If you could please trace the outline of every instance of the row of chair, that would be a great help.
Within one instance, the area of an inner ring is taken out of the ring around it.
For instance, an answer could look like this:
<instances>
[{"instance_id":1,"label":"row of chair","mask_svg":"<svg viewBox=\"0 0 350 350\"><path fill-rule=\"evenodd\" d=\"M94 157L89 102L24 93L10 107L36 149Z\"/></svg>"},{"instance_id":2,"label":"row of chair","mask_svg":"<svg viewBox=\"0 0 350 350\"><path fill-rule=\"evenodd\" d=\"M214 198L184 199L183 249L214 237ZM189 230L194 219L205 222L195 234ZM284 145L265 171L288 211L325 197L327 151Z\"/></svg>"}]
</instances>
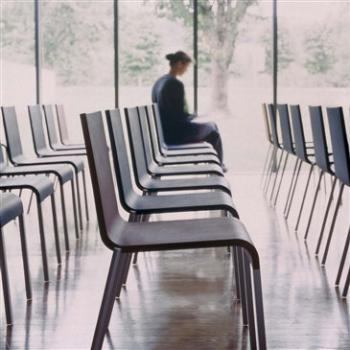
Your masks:
<instances>
[{"instance_id":1,"label":"row of chair","mask_svg":"<svg viewBox=\"0 0 350 350\"><path fill-rule=\"evenodd\" d=\"M68 253L70 246L66 202L64 185L70 184L74 219L75 235L78 239L83 225L78 174L82 173L85 197L86 219L89 220L89 215L87 201L84 159L86 155L85 147L81 147L78 152L75 145L70 146L65 145L68 149L64 151L54 150L46 145L45 132L43 124L41 107L37 105L28 107L34 147L37 157L29 157L24 154L21 140L16 112L14 107L1 107L6 141L6 146L2 144L0 150L0 191L7 191L19 190L20 196L23 190L30 190L36 199L40 242L44 280L49 282L49 272L47 252L44 215L42 205L46 199L50 198L53 224L53 229L57 263L61 265L61 251L56 207L55 190L57 179L59 184L65 249ZM24 243L24 225L22 215L23 207L22 203L18 204L19 199L15 199L7 193L2 196L1 208L4 215L12 220L12 216L18 212L21 206L20 224L21 239ZM7 276L4 245L2 245L1 257L2 261L1 267L5 297L5 307L7 323L12 324L10 297ZM25 268L25 279L28 298L30 287L29 268ZM49 126L51 106L44 106L47 124ZM22 260L27 261L26 244L22 243ZM4 224L8 222L8 219L4 219ZM53 182L49 177L53 175ZM10 203L8 208L6 202ZM32 198L30 196L30 206Z\"/></svg>"},{"instance_id":2,"label":"row of chair","mask_svg":"<svg viewBox=\"0 0 350 350\"><path fill-rule=\"evenodd\" d=\"M343 111L341 107L326 108L332 152L330 152L327 141L322 106L310 106L309 111L312 141L307 142L305 138L304 122L299 105L278 104L275 111L273 104L263 105L263 110L267 139L270 146L264 168L264 181L263 185L264 191L275 206L277 202L289 156L295 156L295 161L291 181L288 188L287 196L284 207L284 217L288 219L294 199L302 165L308 166L309 170L295 225L295 231L298 231L308 194L311 177L315 169L319 169L319 174L304 235L304 239L308 238L323 178L328 175L332 182L330 193L326 205L314 255L318 255L323 243L324 247L321 263L323 267L326 262L333 236L338 213L341 205L344 188L350 188L350 164L349 145ZM350 227L347 233L335 283L339 286L349 250L350 238ZM326 226L333 201L337 183L339 186L339 191L335 203L334 215L331 219L328 235L324 244ZM350 283L350 268L345 278L342 296L346 297Z\"/></svg>"},{"instance_id":3,"label":"row of chair","mask_svg":"<svg viewBox=\"0 0 350 350\"><path fill-rule=\"evenodd\" d=\"M265 350L266 346L259 255L238 215L237 209L233 205L230 188L224 177L215 150L209 144L196 144L172 146L164 144L158 109L156 105L124 109L124 117L119 109L107 110L104 117L102 112L82 114L81 118L95 200L98 221L102 241L113 253L91 349L100 349L109 323L115 298L119 298L122 286L126 281L133 254L145 251L160 251L178 249L191 249L213 247L232 247L232 257L234 265L237 297L242 303L243 324L249 326L251 347ZM219 210L225 212L224 216L199 219L153 221L149 221L151 214L208 210ZM121 215L121 210L129 214L129 220L125 221ZM107 122L108 136L104 133ZM168 192L161 195L156 195L162 192Z\"/></svg>"}]
</instances>

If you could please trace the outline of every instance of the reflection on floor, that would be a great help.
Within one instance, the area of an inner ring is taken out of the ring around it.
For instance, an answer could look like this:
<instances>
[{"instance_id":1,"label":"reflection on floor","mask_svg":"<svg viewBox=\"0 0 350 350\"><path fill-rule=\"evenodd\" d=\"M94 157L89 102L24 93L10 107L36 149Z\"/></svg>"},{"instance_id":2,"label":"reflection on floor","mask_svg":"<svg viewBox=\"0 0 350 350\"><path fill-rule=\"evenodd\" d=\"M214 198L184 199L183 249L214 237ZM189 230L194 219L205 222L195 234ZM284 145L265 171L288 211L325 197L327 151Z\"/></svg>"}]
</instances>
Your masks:
<instances>
[{"instance_id":1,"label":"reflection on floor","mask_svg":"<svg viewBox=\"0 0 350 350\"><path fill-rule=\"evenodd\" d=\"M230 259L225 249L204 249L195 251L179 251L141 254L137 266L132 267L127 286L122 293L120 302L116 302L109 329L104 345L105 349L249 349L248 331L241 324L240 306L234 299L234 284ZM268 349L350 349L350 328L349 301L340 298L334 286L335 273L349 220L347 216L348 202L344 201L326 269L322 269L313 252L319 217L315 218L310 238L305 245L302 233L298 234L288 228L280 213L268 206L261 193L258 175L231 175L235 202L261 255ZM101 243L94 219L83 232L80 240L73 241L74 232L71 224L71 250L60 267L56 267L53 239L49 226L47 230L51 282L43 284L39 246L34 207L26 221L34 299L26 305L22 269L19 257L19 239L14 224L9 225L5 232L12 295L14 326L5 328L3 311L1 316L0 349L89 349L111 254ZM322 200L317 214L322 214ZM281 199L285 198L285 193L281 193Z\"/></svg>"}]
</instances>

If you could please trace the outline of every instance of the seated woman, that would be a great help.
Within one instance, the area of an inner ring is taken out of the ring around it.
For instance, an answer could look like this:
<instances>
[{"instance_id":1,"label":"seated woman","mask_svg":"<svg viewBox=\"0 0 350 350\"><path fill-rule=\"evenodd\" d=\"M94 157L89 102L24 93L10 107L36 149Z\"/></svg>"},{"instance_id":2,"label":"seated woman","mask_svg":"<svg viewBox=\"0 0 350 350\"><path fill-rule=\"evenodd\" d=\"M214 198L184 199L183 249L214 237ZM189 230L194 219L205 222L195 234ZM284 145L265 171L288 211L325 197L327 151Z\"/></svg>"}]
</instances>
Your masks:
<instances>
[{"instance_id":1,"label":"seated woman","mask_svg":"<svg viewBox=\"0 0 350 350\"><path fill-rule=\"evenodd\" d=\"M175 77L185 74L192 60L185 52L177 51L178 52L166 55L166 59L169 60L170 68L169 73L159 78L154 85L152 91L152 101L158 104L164 135L166 143L175 145L178 144L201 142L205 141L211 144L217 152L219 158L224 171L226 171L223 161L223 151L221 138L216 124L212 122L200 123L193 121L195 115L189 113L187 107L185 96L185 92L183 83Z\"/></svg>"}]
</instances>

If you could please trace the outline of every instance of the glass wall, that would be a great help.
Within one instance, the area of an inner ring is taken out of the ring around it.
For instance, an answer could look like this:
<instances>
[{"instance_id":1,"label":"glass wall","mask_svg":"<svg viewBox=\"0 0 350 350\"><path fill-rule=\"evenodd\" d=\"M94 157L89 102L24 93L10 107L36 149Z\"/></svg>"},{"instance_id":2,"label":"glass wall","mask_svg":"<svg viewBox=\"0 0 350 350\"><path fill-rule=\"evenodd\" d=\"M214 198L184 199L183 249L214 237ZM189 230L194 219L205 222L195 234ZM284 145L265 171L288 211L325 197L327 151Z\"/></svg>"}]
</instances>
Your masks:
<instances>
[{"instance_id":1,"label":"glass wall","mask_svg":"<svg viewBox=\"0 0 350 350\"><path fill-rule=\"evenodd\" d=\"M168 61L164 58L167 53L183 50L192 56L193 52L193 4L189 1L183 1L161 0L157 1L143 0L138 1L119 1L119 95L120 106L133 106L137 104L149 104L151 100L151 88L156 79L169 71ZM193 70L192 66L182 79L186 88L186 98L191 110L193 107Z\"/></svg>"},{"instance_id":2,"label":"glass wall","mask_svg":"<svg viewBox=\"0 0 350 350\"><path fill-rule=\"evenodd\" d=\"M265 150L261 145L265 144L261 112L261 103L272 100L272 18L272 2L261 1L229 2L214 2L208 1L198 1L199 31L199 120L213 120L217 122L223 138L226 162L231 171L256 171L261 169Z\"/></svg>"},{"instance_id":3,"label":"glass wall","mask_svg":"<svg viewBox=\"0 0 350 350\"><path fill-rule=\"evenodd\" d=\"M100 110L114 107L114 26L113 1L46 1L41 3L41 25L43 80L42 85L42 103L64 103L71 131L70 136L78 142L81 135L79 113Z\"/></svg>"}]
</instances>

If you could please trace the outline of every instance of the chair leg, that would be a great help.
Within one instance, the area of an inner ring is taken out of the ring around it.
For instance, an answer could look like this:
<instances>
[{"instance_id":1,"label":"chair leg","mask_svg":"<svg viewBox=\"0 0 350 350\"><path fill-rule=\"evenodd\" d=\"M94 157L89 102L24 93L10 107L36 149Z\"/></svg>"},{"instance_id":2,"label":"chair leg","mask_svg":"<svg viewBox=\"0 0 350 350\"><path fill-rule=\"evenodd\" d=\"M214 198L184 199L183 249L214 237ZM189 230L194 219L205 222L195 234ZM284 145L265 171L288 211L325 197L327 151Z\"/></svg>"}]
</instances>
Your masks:
<instances>
[{"instance_id":1,"label":"chair leg","mask_svg":"<svg viewBox=\"0 0 350 350\"><path fill-rule=\"evenodd\" d=\"M290 197L287 209L285 215L286 220L288 220L291 209L293 202L299 177L302 165L302 161L300 161L299 166L298 166L294 182Z\"/></svg>"},{"instance_id":2,"label":"chair leg","mask_svg":"<svg viewBox=\"0 0 350 350\"><path fill-rule=\"evenodd\" d=\"M61 206L63 222L64 235L65 241L65 250L68 251L70 250L69 237L68 235L67 218L66 212L65 197L63 184L60 183L61 202Z\"/></svg>"},{"instance_id":3,"label":"chair leg","mask_svg":"<svg viewBox=\"0 0 350 350\"><path fill-rule=\"evenodd\" d=\"M317 245L315 252L316 257L317 256L319 252L321 244L323 239L324 231L328 217L332 201L333 201L334 192L336 183L337 181L336 177L334 177L329 198L327 202L326 210L324 215L318 240Z\"/></svg>"},{"instance_id":4,"label":"chair leg","mask_svg":"<svg viewBox=\"0 0 350 350\"><path fill-rule=\"evenodd\" d=\"M291 180L287 194L287 196L283 211L283 213L286 213L286 211L289 201L292 189L294 182L296 171L300 161L299 158L296 158L296 160L293 171Z\"/></svg>"},{"instance_id":5,"label":"chair leg","mask_svg":"<svg viewBox=\"0 0 350 350\"><path fill-rule=\"evenodd\" d=\"M317 184L311 209L307 225L306 230L304 236L305 241L307 239L312 220L315 207L319 192L320 188L320 186L324 173L321 169L321 172L319 176L319 179Z\"/></svg>"},{"instance_id":6,"label":"chair leg","mask_svg":"<svg viewBox=\"0 0 350 350\"><path fill-rule=\"evenodd\" d=\"M265 321L264 317L263 298L262 290L261 277L260 270L254 269L253 270L254 285L255 299L255 304L256 316L257 328L259 348L260 349L262 350L267 348L266 341Z\"/></svg>"},{"instance_id":7,"label":"chair leg","mask_svg":"<svg viewBox=\"0 0 350 350\"><path fill-rule=\"evenodd\" d=\"M246 291L247 303L248 324L249 328L250 342L250 348L253 349L257 349L256 328L254 310L254 305L252 289L251 267L250 266L249 258L246 252L244 252L243 255L243 261Z\"/></svg>"},{"instance_id":8,"label":"chair leg","mask_svg":"<svg viewBox=\"0 0 350 350\"><path fill-rule=\"evenodd\" d=\"M311 165L308 176L307 181L304 192L301 204L299 211L299 212L294 230L297 231L298 231L299 226L301 217L303 210L307 194L311 178L311 177L314 167L315 166Z\"/></svg>"},{"instance_id":9,"label":"chair leg","mask_svg":"<svg viewBox=\"0 0 350 350\"><path fill-rule=\"evenodd\" d=\"M75 175L76 182L77 194L78 213L79 217L79 221L80 229L83 229L82 212L81 203L80 190L79 177L77 173Z\"/></svg>"},{"instance_id":10,"label":"chair leg","mask_svg":"<svg viewBox=\"0 0 350 350\"><path fill-rule=\"evenodd\" d=\"M88 203L87 192L86 179L85 170L82 171L83 186L84 196L85 204L86 220L89 221L89 210Z\"/></svg>"},{"instance_id":11,"label":"chair leg","mask_svg":"<svg viewBox=\"0 0 350 350\"><path fill-rule=\"evenodd\" d=\"M75 230L76 239L79 239L79 233L78 220L77 207L76 194L74 181L72 178L71 183L72 201L74 218Z\"/></svg>"},{"instance_id":12,"label":"chair leg","mask_svg":"<svg viewBox=\"0 0 350 350\"><path fill-rule=\"evenodd\" d=\"M350 242L350 228L349 228L346 241L344 247L338 271L335 283L336 286L338 286L340 282L341 277L345 262L348 253Z\"/></svg>"},{"instance_id":13,"label":"chair leg","mask_svg":"<svg viewBox=\"0 0 350 350\"><path fill-rule=\"evenodd\" d=\"M350 266L348 272L347 276L343 290L342 294L342 298L343 297L345 298L347 295L349 289L350 281Z\"/></svg>"},{"instance_id":14,"label":"chair leg","mask_svg":"<svg viewBox=\"0 0 350 350\"><path fill-rule=\"evenodd\" d=\"M277 157L278 149L277 147L274 147L271 158L269 171L269 175L267 179L266 185L263 192L264 192L265 195L267 193L270 186L271 178L272 180L272 175L274 171L275 165L275 158Z\"/></svg>"},{"instance_id":15,"label":"chair leg","mask_svg":"<svg viewBox=\"0 0 350 350\"><path fill-rule=\"evenodd\" d=\"M279 159L276 171L274 178L272 187L270 195L270 201L271 201L273 196L277 180L279 173L279 172L281 165L284 154L284 151L282 151Z\"/></svg>"},{"instance_id":16,"label":"chair leg","mask_svg":"<svg viewBox=\"0 0 350 350\"><path fill-rule=\"evenodd\" d=\"M27 210L27 214L31 213L30 212L33 198L34 195L33 192L31 192L29 201ZM22 190L20 190L19 196L21 196Z\"/></svg>"},{"instance_id":17,"label":"chair leg","mask_svg":"<svg viewBox=\"0 0 350 350\"><path fill-rule=\"evenodd\" d=\"M132 264L135 265L137 264L138 257L138 253L136 253L138 252L134 253L133 260L132 259Z\"/></svg>"},{"instance_id":18,"label":"chair leg","mask_svg":"<svg viewBox=\"0 0 350 350\"><path fill-rule=\"evenodd\" d=\"M41 249L43 268L44 280L45 282L49 281L49 276L47 259L47 255L45 238L43 220L42 209L40 201L37 198L37 205L38 217L39 229L40 239Z\"/></svg>"},{"instance_id":19,"label":"chair leg","mask_svg":"<svg viewBox=\"0 0 350 350\"><path fill-rule=\"evenodd\" d=\"M52 215L53 221L54 235L55 245L57 260L58 265L62 264L61 263L61 258L60 245L58 233L57 214L56 209L55 198L54 193L50 196L51 200Z\"/></svg>"},{"instance_id":20,"label":"chair leg","mask_svg":"<svg viewBox=\"0 0 350 350\"><path fill-rule=\"evenodd\" d=\"M125 267L122 280L122 284L125 285L126 285L129 271L131 262L132 260L132 253L128 253L127 256L126 260Z\"/></svg>"},{"instance_id":21,"label":"chair leg","mask_svg":"<svg viewBox=\"0 0 350 350\"><path fill-rule=\"evenodd\" d=\"M285 160L284 162L282 171L279 183L275 197L273 205L274 205L275 208L277 202L280 190L284 175L285 171L289 156L289 154L288 152L285 158Z\"/></svg>"},{"instance_id":22,"label":"chair leg","mask_svg":"<svg viewBox=\"0 0 350 350\"><path fill-rule=\"evenodd\" d=\"M4 242L2 228L0 231L0 266L2 282L5 308L5 312L7 325L11 325L12 323L12 311L11 304L10 289L8 275L8 271L7 267Z\"/></svg>"},{"instance_id":23,"label":"chair leg","mask_svg":"<svg viewBox=\"0 0 350 350\"><path fill-rule=\"evenodd\" d=\"M25 228L23 216L19 216L19 226L20 236L21 246L22 258L24 274L25 286L26 292L26 296L28 300L32 299L32 294L30 278L30 272L28 260L27 248L25 232Z\"/></svg>"},{"instance_id":24,"label":"chair leg","mask_svg":"<svg viewBox=\"0 0 350 350\"><path fill-rule=\"evenodd\" d=\"M270 155L272 147L271 143L270 145L269 143L268 151L267 151L265 159L262 173L260 182L260 186L262 184L266 175L267 171L268 163L269 163Z\"/></svg>"},{"instance_id":25,"label":"chair leg","mask_svg":"<svg viewBox=\"0 0 350 350\"><path fill-rule=\"evenodd\" d=\"M272 170L273 157L274 151L275 153L273 145L272 148L270 156L268 160L268 164L267 165L265 177L264 179L262 189L263 187L263 191L265 194L265 190L267 185L268 180Z\"/></svg>"},{"instance_id":26,"label":"chair leg","mask_svg":"<svg viewBox=\"0 0 350 350\"><path fill-rule=\"evenodd\" d=\"M324 265L325 265L328 254L331 241L333 234L336 221L340 206L343 192L344 188L344 184L342 183L340 187L339 194L337 200L334 215L331 224L326 245L323 256L321 264Z\"/></svg>"},{"instance_id":27,"label":"chair leg","mask_svg":"<svg viewBox=\"0 0 350 350\"><path fill-rule=\"evenodd\" d=\"M120 260L123 253L118 250L115 250L112 257L108 274L100 309L91 348L93 350L99 350L102 348L104 337L108 327L114 304L115 300L116 293L118 288L118 278L120 281L120 275L121 271Z\"/></svg>"}]
</instances>

